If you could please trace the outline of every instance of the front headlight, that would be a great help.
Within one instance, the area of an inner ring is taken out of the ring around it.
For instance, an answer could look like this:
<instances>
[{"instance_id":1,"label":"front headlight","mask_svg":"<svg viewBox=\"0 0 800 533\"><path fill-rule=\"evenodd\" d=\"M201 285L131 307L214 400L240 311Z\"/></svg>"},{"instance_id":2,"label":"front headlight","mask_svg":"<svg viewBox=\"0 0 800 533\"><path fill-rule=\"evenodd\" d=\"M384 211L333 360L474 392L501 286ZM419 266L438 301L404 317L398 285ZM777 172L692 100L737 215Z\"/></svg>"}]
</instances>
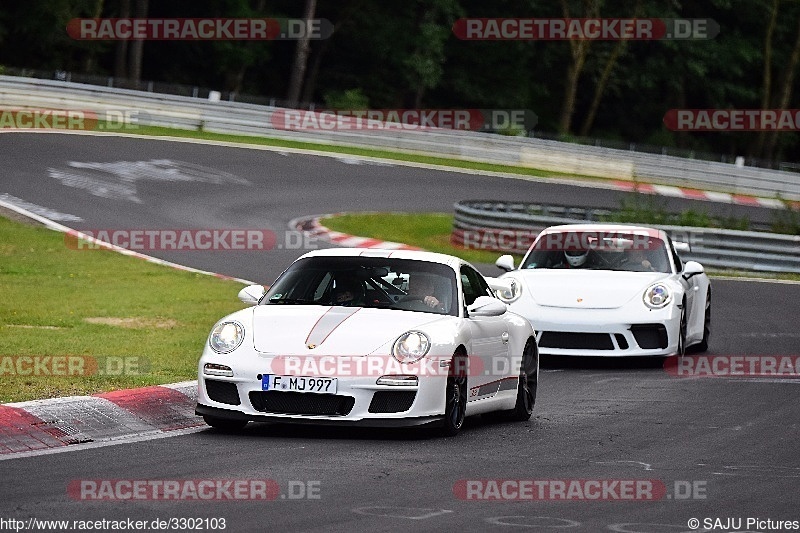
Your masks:
<instances>
[{"instance_id":1,"label":"front headlight","mask_svg":"<svg viewBox=\"0 0 800 533\"><path fill-rule=\"evenodd\" d=\"M400 336L395 342L392 350L392 354L395 359L402 363L412 363L424 357L430 348L430 340L424 333L417 331L409 331Z\"/></svg>"},{"instance_id":2,"label":"front headlight","mask_svg":"<svg viewBox=\"0 0 800 533\"><path fill-rule=\"evenodd\" d=\"M502 278L510 283L510 291L504 290L495 290L496 296L502 301L507 304L516 301L521 296L522 292L521 282L514 278Z\"/></svg>"},{"instance_id":3,"label":"front headlight","mask_svg":"<svg viewBox=\"0 0 800 533\"><path fill-rule=\"evenodd\" d=\"M244 329L242 325L237 322L224 322L219 324L213 329L209 338L209 345L216 353L228 353L239 347L243 341L244 337Z\"/></svg>"},{"instance_id":4,"label":"front headlight","mask_svg":"<svg viewBox=\"0 0 800 533\"><path fill-rule=\"evenodd\" d=\"M656 308L656 309L665 307L671 301L671 292L667 286L661 283L657 283L647 288L643 296L644 303L651 308Z\"/></svg>"}]
</instances>

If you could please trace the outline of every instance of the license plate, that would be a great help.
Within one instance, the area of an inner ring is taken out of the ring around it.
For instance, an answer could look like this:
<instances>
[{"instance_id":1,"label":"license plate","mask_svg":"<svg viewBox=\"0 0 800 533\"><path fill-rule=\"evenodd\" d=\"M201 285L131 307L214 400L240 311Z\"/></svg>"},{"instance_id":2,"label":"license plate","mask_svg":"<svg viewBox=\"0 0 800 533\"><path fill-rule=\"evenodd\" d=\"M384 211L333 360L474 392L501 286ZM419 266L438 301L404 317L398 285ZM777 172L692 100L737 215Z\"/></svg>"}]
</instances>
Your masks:
<instances>
[{"instance_id":1,"label":"license plate","mask_svg":"<svg viewBox=\"0 0 800 533\"><path fill-rule=\"evenodd\" d=\"M326 394L335 394L337 391L337 378L306 377L298 376L262 375L262 390L287 391Z\"/></svg>"}]
</instances>

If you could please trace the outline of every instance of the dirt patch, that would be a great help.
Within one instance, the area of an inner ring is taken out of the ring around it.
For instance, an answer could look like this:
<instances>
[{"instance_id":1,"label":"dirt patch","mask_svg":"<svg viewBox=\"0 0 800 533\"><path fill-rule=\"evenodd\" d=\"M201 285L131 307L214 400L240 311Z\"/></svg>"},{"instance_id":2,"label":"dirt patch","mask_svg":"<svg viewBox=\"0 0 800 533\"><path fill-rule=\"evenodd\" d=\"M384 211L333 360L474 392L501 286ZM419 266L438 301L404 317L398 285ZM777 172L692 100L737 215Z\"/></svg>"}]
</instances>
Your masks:
<instances>
[{"instance_id":1,"label":"dirt patch","mask_svg":"<svg viewBox=\"0 0 800 533\"><path fill-rule=\"evenodd\" d=\"M88 317L83 320L88 323L108 325L132 329L156 328L161 329L172 329L179 324L173 319L138 317L128 317L124 318L116 317Z\"/></svg>"}]
</instances>

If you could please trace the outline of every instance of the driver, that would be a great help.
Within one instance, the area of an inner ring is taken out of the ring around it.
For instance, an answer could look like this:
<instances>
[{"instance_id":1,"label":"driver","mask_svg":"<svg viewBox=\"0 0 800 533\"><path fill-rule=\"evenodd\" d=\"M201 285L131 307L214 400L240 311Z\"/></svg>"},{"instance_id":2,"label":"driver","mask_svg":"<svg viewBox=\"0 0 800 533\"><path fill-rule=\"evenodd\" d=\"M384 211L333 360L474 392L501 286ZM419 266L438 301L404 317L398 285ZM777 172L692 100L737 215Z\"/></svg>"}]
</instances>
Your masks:
<instances>
[{"instance_id":1,"label":"driver","mask_svg":"<svg viewBox=\"0 0 800 533\"><path fill-rule=\"evenodd\" d=\"M649 259L649 255L646 251L639 248L632 248L627 254L626 261L626 265L629 270L642 271L654 271L656 270Z\"/></svg>"},{"instance_id":2,"label":"driver","mask_svg":"<svg viewBox=\"0 0 800 533\"><path fill-rule=\"evenodd\" d=\"M417 274L410 277L409 282L408 292L405 299L410 300L420 300L426 305L431 308L436 308L441 307L441 303L439 299L434 296L435 288L433 279L429 276Z\"/></svg>"}]
</instances>

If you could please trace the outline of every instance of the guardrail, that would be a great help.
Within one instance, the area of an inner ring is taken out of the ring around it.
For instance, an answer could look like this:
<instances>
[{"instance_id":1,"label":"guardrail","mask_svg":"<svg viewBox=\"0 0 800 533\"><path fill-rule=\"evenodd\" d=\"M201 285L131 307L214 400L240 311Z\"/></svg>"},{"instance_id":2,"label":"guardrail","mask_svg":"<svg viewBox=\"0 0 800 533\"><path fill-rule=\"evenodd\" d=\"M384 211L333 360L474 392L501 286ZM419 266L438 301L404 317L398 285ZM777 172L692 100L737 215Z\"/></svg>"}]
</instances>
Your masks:
<instances>
[{"instance_id":1,"label":"guardrail","mask_svg":"<svg viewBox=\"0 0 800 533\"><path fill-rule=\"evenodd\" d=\"M564 224L596 222L609 213L609 210L487 201L463 201L455 204L454 227L451 236L451 242L456 245L475 249L484 249L507 253L523 254L539 232L548 226ZM752 271L786 273L800 273L800 236L748 231L663 225L646 225L662 229L668 233L673 240L689 243L691 252L680 253L683 259L698 261L707 267Z\"/></svg>"},{"instance_id":2,"label":"guardrail","mask_svg":"<svg viewBox=\"0 0 800 533\"><path fill-rule=\"evenodd\" d=\"M260 135L290 140L414 152L438 156L623 180L640 180L645 182L732 193L800 201L800 177L795 173L670 156L583 145L526 137L510 137L488 133L435 129L425 131L393 129L379 130L291 130L272 123L273 114L282 108L235 102L205 100L197 98L22 77L0 76L0 106L43 109L90 110L102 116L109 111L138 112L140 124L235 134Z\"/></svg>"}]
</instances>

